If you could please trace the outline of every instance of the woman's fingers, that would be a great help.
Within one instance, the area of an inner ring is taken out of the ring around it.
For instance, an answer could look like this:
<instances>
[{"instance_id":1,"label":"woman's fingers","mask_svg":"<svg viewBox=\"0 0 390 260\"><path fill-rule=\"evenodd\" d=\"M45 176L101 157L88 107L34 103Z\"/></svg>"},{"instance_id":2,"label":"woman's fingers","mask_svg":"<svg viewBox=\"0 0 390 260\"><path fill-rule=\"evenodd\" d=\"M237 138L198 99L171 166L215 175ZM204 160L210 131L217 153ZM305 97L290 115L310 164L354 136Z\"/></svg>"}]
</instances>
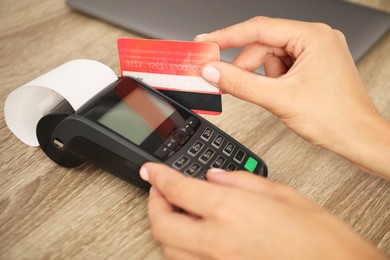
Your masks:
<instances>
[{"instance_id":1,"label":"woman's fingers","mask_svg":"<svg viewBox=\"0 0 390 260\"><path fill-rule=\"evenodd\" d=\"M207 34L203 34L195 38L196 41L208 41L217 43L221 49L235 48L242 47L255 43L265 45L271 47L276 47L285 49L288 53L297 57L307 43L303 41L295 41L300 32L304 28L308 26L308 23L297 21L290 21L283 19L277 19L265 17L256 17L244 22Z\"/></svg>"},{"instance_id":2,"label":"woman's fingers","mask_svg":"<svg viewBox=\"0 0 390 260\"><path fill-rule=\"evenodd\" d=\"M255 74L228 63L220 62L211 62L203 67L202 76L208 81L223 91L236 97L259 105L272 112L284 107L286 104L281 100L286 100L289 92L285 91L285 87L289 85L288 82Z\"/></svg>"}]
</instances>

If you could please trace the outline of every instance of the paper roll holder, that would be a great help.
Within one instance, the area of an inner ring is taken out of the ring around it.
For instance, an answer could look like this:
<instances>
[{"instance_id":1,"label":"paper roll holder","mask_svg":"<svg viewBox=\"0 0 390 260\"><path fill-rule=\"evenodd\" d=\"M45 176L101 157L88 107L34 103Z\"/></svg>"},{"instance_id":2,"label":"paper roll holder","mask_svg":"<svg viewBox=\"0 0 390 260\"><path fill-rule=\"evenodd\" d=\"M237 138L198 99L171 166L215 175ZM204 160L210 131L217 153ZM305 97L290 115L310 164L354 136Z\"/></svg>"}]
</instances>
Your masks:
<instances>
[{"instance_id":1,"label":"paper roll holder","mask_svg":"<svg viewBox=\"0 0 390 260\"><path fill-rule=\"evenodd\" d=\"M53 108L51 112L40 119L37 125L36 129L36 133L39 145L48 157L56 163L64 167L71 168L79 166L85 161L61 149L62 144L61 140L56 139L52 139L52 134L61 121L65 119L69 115L75 113L73 108L65 98L63 101Z\"/></svg>"}]
</instances>

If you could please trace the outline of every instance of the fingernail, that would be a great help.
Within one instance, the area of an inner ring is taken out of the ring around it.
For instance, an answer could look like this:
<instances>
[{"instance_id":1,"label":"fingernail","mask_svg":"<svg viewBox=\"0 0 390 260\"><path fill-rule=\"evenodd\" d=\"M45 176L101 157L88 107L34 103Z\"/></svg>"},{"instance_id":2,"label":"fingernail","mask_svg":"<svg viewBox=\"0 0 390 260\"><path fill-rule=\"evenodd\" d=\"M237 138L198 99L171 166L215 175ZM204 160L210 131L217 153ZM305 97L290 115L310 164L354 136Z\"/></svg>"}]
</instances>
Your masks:
<instances>
[{"instance_id":1,"label":"fingernail","mask_svg":"<svg viewBox=\"0 0 390 260\"><path fill-rule=\"evenodd\" d=\"M143 180L148 181L149 179L149 175L148 171L145 167L141 167L139 172L140 176Z\"/></svg>"},{"instance_id":2,"label":"fingernail","mask_svg":"<svg viewBox=\"0 0 390 260\"><path fill-rule=\"evenodd\" d=\"M200 34L196 36L195 35L195 40L196 40L208 35L208 33L202 33L204 34Z\"/></svg>"},{"instance_id":3,"label":"fingernail","mask_svg":"<svg viewBox=\"0 0 390 260\"><path fill-rule=\"evenodd\" d=\"M208 172L215 173L225 173L226 171L222 169L218 168L212 168L208 170Z\"/></svg>"},{"instance_id":4,"label":"fingernail","mask_svg":"<svg viewBox=\"0 0 390 260\"><path fill-rule=\"evenodd\" d=\"M210 65L207 65L203 67L202 72L202 76L208 81L215 84L219 82L220 76L220 71L214 67Z\"/></svg>"}]
</instances>

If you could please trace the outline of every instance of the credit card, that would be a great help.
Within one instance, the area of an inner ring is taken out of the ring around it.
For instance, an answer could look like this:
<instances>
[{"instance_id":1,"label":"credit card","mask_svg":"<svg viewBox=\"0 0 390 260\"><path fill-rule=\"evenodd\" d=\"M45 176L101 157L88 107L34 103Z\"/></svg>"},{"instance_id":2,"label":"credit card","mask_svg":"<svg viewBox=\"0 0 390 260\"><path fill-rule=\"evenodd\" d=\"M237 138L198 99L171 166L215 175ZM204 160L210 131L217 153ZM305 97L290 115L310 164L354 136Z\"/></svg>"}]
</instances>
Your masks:
<instances>
[{"instance_id":1,"label":"credit card","mask_svg":"<svg viewBox=\"0 0 390 260\"><path fill-rule=\"evenodd\" d=\"M217 88L210 84L201 77L201 70L203 65L209 62L220 60L220 53L218 45L213 43L161 40L157 40L126 38L122 38L117 41L120 64L121 75L134 77L142 81L151 86L190 109L199 114L211 114L216 115L222 113L222 108L221 91Z\"/></svg>"}]
</instances>

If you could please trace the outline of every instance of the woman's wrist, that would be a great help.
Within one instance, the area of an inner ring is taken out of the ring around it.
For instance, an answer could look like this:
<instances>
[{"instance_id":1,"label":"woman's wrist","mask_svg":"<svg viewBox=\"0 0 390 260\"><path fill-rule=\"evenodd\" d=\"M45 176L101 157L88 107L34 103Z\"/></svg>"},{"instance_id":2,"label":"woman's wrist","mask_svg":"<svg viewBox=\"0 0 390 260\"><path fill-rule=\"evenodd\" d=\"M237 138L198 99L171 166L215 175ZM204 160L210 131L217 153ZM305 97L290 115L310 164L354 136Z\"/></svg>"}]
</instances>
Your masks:
<instances>
[{"instance_id":1,"label":"woman's wrist","mask_svg":"<svg viewBox=\"0 0 390 260\"><path fill-rule=\"evenodd\" d=\"M386 179L390 179L390 121L378 114L372 114L364 116L362 114L355 124L351 124L352 128L341 136L341 135L331 144L326 148L336 153L350 161L363 170L373 174L377 175Z\"/></svg>"}]
</instances>

